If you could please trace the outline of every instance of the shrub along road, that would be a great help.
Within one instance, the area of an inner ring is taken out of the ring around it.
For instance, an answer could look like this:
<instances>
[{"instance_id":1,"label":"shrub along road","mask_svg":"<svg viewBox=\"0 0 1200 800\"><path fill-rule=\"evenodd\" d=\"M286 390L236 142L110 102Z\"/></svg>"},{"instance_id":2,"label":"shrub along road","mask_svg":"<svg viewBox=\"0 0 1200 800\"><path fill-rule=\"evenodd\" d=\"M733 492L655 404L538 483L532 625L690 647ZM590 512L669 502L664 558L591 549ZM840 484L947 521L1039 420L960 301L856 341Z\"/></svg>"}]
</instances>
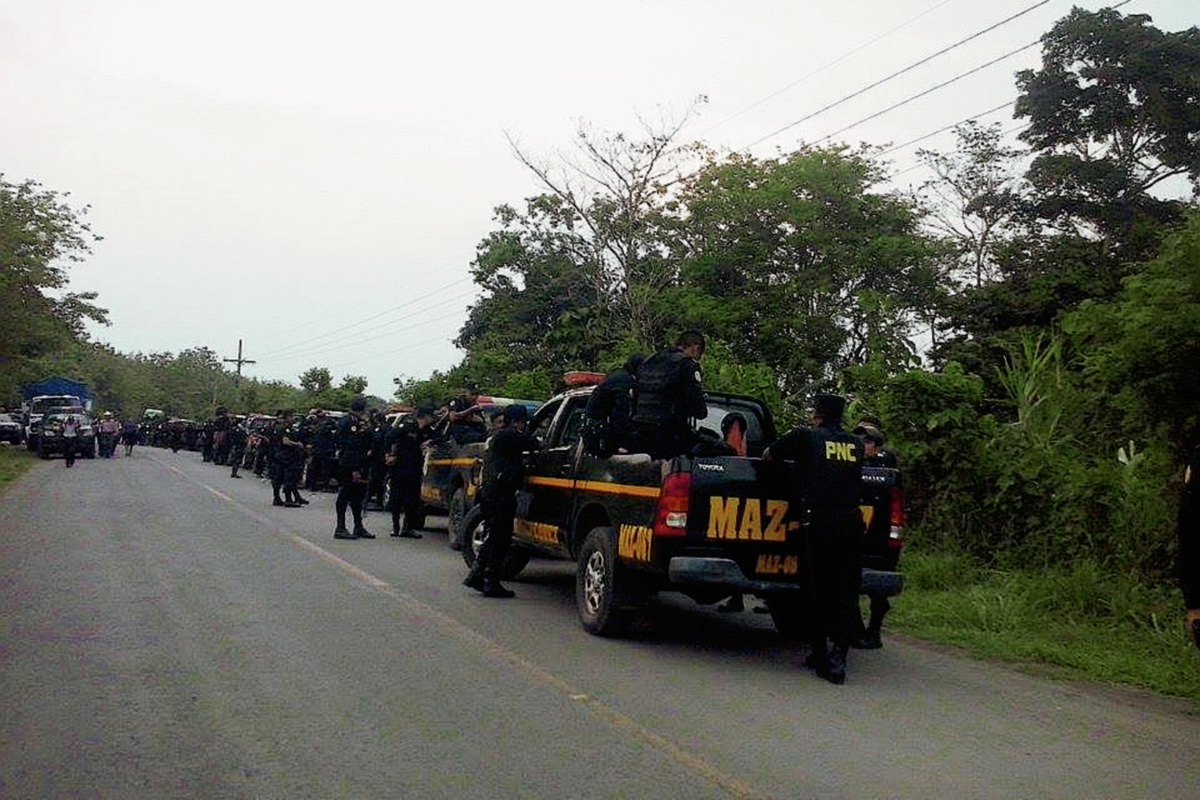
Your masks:
<instances>
[{"instance_id":1,"label":"shrub along road","mask_svg":"<svg viewBox=\"0 0 1200 800\"><path fill-rule=\"evenodd\" d=\"M7 798L96 797L716 798L721 797L1186 797L1200 782L1200 723L1193 704L1053 683L895 639L883 651L852 653L849 684L837 688L815 678L759 614L719 615L670 594L657 601L629 640L588 637L577 624L570 565L531 563L512 601L487 601L458 585L465 568L437 531L420 540L333 541L331 495L317 495L306 509L270 508L268 488L252 478L235 482L191 453L140 450L130 459L84 462L67 471L60 460L38 464L0 497L0 604L4 632L0 676L7 700L0 721L0 794ZM383 514L367 518L384 535Z\"/></svg>"}]
</instances>

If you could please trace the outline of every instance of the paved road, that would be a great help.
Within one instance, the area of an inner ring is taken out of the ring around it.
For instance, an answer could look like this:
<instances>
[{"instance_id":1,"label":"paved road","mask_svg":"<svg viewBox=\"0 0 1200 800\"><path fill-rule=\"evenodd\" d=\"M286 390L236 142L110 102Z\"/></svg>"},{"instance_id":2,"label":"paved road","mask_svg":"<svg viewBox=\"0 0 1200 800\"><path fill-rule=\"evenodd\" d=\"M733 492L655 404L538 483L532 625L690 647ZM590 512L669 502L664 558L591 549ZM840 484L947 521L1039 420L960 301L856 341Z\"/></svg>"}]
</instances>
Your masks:
<instances>
[{"instance_id":1,"label":"paved road","mask_svg":"<svg viewBox=\"0 0 1200 800\"><path fill-rule=\"evenodd\" d=\"M586 635L575 618L570 565L533 562L517 584L515 601L488 601L458 585L465 568L438 531L421 540L334 541L331 495L317 495L305 509L272 508L267 487L253 478L236 482L192 453L140 449L130 460L41 463L0 499L0 797L7 798L687 798L1179 798L1200 796L1200 719L1194 707L1130 693L1054 684L893 638L882 652L852 653L849 684L836 688L813 677L760 614L719 615L671 594L660 599L630 638L610 641ZM385 534L383 514L367 520Z\"/></svg>"}]
</instances>

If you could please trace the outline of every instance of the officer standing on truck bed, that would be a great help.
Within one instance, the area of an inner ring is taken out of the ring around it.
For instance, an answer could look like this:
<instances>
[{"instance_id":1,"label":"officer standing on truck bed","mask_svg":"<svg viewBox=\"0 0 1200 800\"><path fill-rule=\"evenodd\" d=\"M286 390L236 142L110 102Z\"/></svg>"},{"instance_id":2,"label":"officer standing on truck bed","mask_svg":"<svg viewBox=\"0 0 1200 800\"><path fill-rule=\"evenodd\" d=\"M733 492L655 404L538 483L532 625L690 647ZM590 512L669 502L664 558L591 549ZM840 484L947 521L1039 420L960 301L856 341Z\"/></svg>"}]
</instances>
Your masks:
<instances>
[{"instance_id":1,"label":"officer standing on truck bed","mask_svg":"<svg viewBox=\"0 0 1200 800\"><path fill-rule=\"evenodd\" d=\"M527 431L528 411L524 405L516 404L506 408L504 413L505 427L492 435L486 445L482 469L482 482L479 494L479 502L488 534L463 585L481 592L486 597L511 598L515 594L500 583L499 576L512 539L516 510L516 493L524 481L523 454L540 448L540 441Z\"/></svg>"},{"instance_id":2,"label":"officer standing on truck bed","mask_svg":"<svg viewBox=\"0 0 1200 800\"><path fill-rule=\"evenodd\" d=\"M607 375L591 394L586 407L586 419L583 434L586 451L600 458L606 458L618 452L629 452L631 445L631 421L636 409L637 376L644 359L642 355L633 355L617 370Z\"/></svg>"},{"instance_id":3,"label":"officer standing on truck bed","mask_svg":"<svg viewBox=\"0 0 1200 800\"><path fill-rule=\"evenodd\" d=\"M633 419L638 451L649 453L653 459L669 458L689 452L699 440L688 420L707 417L707 407L701 382L700 361L704 353L706 344L703 334L693 329L680 334L673 348L659 352L644 362L638 370L638 390L636 411Z\"/></svg>"},{"instance_id":4,"label":"officer standing on truck bed","mask_svg":"<svg viewBox=\"0 0 1200 800\"><path fill-rule=\"evenodd\" d=\"M812 652L805 662L821 677L835 684L845 683L847 651L860 621L858 599L861 577L861 541L863 533L863 518L859 507L862 472L863 446L859 439L841 428L846 400L836 395L820 394L813 397L812 428L792 430L770 446L764 454L766 460L791 460L795 462L799 493L808 512L809 564L812 586ZM833 648L827 651L827 639L832 640Z\"/></svg>"}]
</instances>

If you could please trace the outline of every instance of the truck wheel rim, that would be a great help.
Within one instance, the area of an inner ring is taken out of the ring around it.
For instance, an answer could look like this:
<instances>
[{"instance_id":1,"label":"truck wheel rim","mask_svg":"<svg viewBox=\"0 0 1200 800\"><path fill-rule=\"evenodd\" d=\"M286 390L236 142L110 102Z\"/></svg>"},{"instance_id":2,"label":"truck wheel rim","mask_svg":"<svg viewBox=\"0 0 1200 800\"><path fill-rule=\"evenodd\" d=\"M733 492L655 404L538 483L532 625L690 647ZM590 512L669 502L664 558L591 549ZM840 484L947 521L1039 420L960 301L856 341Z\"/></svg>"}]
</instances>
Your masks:
<instances>
[{"instance_id":1,"label":"truck wheel rim","mask_svg":"<svg viewBox=\"0 0 1200 800\"><path fill-rule=\"evenodd\" d=\"M597 614L602 606L606 592L605 558L603 552L595 551L590 556L585 567L584 578L584 594L586 607L589 614Z\"/></svg>"},{"instance_id":2,"label":"truck wheel rim","mask_svg":"<svg viewBox=\"0 0 1200 800\"><path fill-rule=\"evenodd\" d=\"M486 524L482 522L472 530L471 544L473 551L477 555L488 537L488 530Z\"/></svg>"}]
</instances>

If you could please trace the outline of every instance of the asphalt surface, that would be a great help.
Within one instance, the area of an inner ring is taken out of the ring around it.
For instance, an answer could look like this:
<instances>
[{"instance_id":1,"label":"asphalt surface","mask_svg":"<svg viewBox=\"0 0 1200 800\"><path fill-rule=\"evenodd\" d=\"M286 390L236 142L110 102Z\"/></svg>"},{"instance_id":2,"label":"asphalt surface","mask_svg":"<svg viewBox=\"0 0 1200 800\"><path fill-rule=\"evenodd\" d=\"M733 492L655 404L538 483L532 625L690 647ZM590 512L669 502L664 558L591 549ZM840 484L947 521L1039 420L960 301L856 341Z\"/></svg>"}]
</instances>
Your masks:
<instances>
[{"instance_id":1,"label":"asphalt surface","mask_svg":"<svg viewBox=\"0 0 1200 800\"><path fill-rule=\"evenodd\" d=\"M766 615L721 615L674 594L659 597L629 638L611 641L586 635L575 616L572 565L534 560L513 586L516 600L487 600L458 585L466 568L436 528L419 541L389 539L386 514L367 515L378 540L334 541L332 495L318 493L304 509L271 508L269 487L250 476L238 482L192 453L139 448L131 459L40 463L0 498L0 798L752 798L1200 798L1200 719L1194 706L1137 693L1049 682L892 636L883 651L851 652L849 682L836 688L802 669L802 654L775 634Z\"/></svg>"}]
</instances>

